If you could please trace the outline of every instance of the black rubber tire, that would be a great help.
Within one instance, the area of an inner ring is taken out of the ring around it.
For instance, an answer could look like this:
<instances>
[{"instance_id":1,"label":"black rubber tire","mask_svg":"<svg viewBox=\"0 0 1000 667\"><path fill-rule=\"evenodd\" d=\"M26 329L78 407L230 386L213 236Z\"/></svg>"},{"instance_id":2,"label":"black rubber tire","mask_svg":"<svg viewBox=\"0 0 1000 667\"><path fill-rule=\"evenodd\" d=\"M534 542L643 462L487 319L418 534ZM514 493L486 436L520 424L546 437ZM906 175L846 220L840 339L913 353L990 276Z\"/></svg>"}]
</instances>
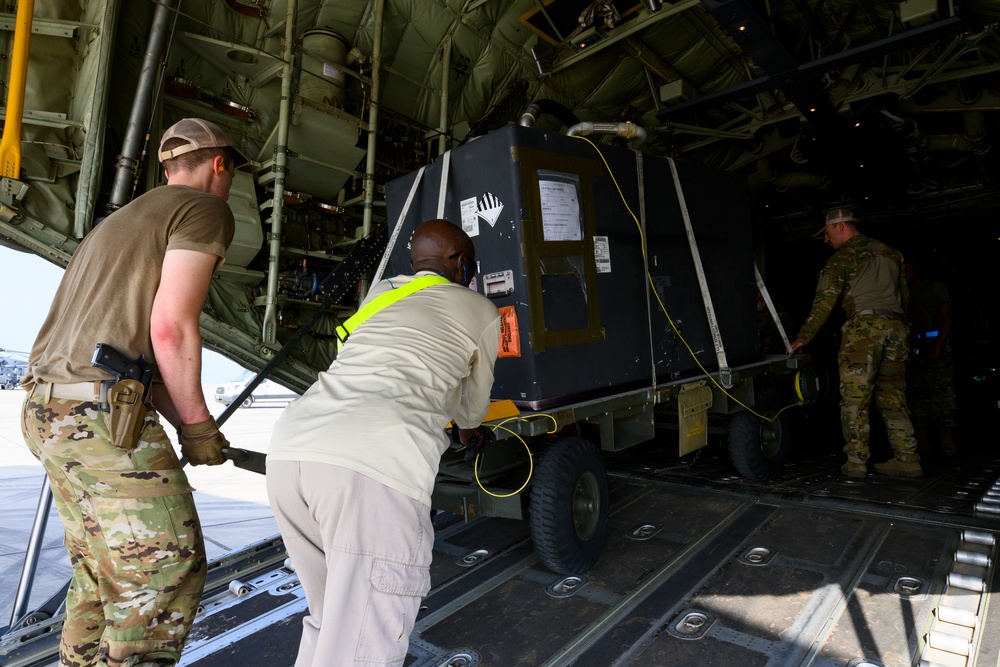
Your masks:
<instances>
[{"instance_id":1,"label":"black rubber tire","mask_svg":"<svg viewBox=\"0 0 1000 667\"><path fill-rule=\"evenodd\" d=\"M243 408L248 408L253 404L254 400L252 396L249 396L241 403L240 407Z\"/></svg>"},{"instance_id":2,"label":"black rubber tire","mask_svg":"<svg viewBox=\"0 0 1000 667\"><path fill-rule=\"evenodd\" d=\"M773 420L769 422L747 411L731 414L729 426L728 440L730 457L738 472L744 477L753 481L765 482L774 478L781 471L790 450L790 427L787 413L783 413ZM779 397L771 391L762 391L754 407L755 412L772 417L781 407Z\"/></svg>"},{"instance_id":3,"label":"black rubber tire","mask_svg":"<svg viewBox=\"0 0 1000 667\"><path fill-rule=\"evenodd\" d=\"M610 501L607 473L599 452L595 445L584 438L568 437L554 442L545 452L535 471L530 496L530 529L536 553L547 568L559 574L583 574L595 564L599 557L605 540Z\"/></svg>"}]
</instances>

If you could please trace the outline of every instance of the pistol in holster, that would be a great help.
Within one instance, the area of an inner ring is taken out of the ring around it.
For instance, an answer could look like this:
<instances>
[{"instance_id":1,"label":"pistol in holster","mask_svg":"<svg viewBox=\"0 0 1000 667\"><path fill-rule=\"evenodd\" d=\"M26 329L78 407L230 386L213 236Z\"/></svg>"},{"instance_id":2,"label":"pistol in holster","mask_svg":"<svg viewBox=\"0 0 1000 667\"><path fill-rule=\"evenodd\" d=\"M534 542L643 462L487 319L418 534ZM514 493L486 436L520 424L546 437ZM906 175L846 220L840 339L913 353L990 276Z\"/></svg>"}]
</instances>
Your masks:
<instances>
[{"instance_id":1,"label":"pistol in holster","mask_svg":"<svg viewBox=\"0 0 1000 667\"><path fill-rule=\"evenodd\" d=\"M145 390L140 381L132 379L122 379L113 383L107 390L108 411L103 414L108 428L110 437L114 445L128 451L134 450L138 444L147 411L144 400Z\"/></svg>"},{"instance_id":2,"label":"pistol in holster","mask_svg":"<svg viewBox=\"0 0 1000 667\"><path fill-rule=\"evenodd\" d=\"M99 402L99 409L103 412L109 435L114 445L129 451L134 450L138 444L147 411L145 403L151 383L155 365L146 361L142 354L135 360L130 360L112 347L104 343L100 343L96 346L91 365L114 375L117 380L102 383L102 398Z\"/></svg>"}]
</instances>

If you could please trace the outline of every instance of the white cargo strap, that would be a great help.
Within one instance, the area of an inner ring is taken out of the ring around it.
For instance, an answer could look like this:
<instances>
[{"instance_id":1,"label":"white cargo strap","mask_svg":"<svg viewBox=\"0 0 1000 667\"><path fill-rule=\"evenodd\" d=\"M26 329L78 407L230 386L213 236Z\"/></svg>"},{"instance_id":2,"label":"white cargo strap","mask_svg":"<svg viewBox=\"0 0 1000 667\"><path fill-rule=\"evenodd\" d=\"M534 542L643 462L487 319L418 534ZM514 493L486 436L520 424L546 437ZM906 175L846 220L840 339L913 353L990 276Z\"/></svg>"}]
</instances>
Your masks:
<instances>
[{"instance_id":1,"label":"white cargo strap","mask_svg":"<svg viewBox=\"0 0 1000 667\"><path fill-rule=\"evenodd\" d=\"M787 353L791 356L792 352L791 345L771 298L756 264L754 264L755 279L757 287L764 301L780 335L785 347Z\"/></svg>"},{"instance_id":2,"label":"white cargo strap","mask_svg":"<svg viewBox=\"0 0 1000 667\"><path fill-rule=\"evenodd\" d=\"M439 189L439 194L436 218L440 219L444 219L444 211L446 200L448 177L449 177L451 150L444 152L443 158L442 171Z\"/></svg>"},{"instance_id":3,"label":"white cargo strap","mask_svg":"<svg viewBox=\"0 0 1000 667\"><path fill-rule=\"evenodd\" d=\"M732 387L732 374L726 357L723 343L715 312L703 267L681 184L674 159L668 158L680 209L685 226L687 236L701 292L719 367L719 377L722 385L726 388Z\"/></svg>"},{"instance_id":4,"label":"white cargo strap","mask_svg":"<svg viewBox=\"0 0 1000 667\"><path fill-rule=\"evenodd\" d=\"M421 166L417 173L408 195L389 240L383 256L375 273L372 279L372 284L377 283L381 278L385 269L392 250L396 242L404 221L411 205L416 191L421 181L425 166Z\"/></svg>"}]
</instances>

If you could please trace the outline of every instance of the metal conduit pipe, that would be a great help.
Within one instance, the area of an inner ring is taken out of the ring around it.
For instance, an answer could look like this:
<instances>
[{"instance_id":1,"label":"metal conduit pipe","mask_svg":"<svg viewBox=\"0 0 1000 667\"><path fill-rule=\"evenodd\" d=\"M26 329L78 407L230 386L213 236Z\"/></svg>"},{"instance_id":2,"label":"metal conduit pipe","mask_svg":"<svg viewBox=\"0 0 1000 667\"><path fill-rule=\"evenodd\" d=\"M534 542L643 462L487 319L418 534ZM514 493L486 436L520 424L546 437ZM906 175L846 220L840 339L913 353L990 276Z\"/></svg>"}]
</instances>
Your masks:
<instances>
[{"instance_id":1,"label":"metal conduit pipe","mask_svg":"<svg viewBox=\"0 0 1000 667\"><path fill-rule=\"evenodd\" d=\"M768 159L764 158L756 163L757 172L761 179L780 190L797 187L825 187L828 183L825 176L817 173L795 171L775 174Z\"/></svg>"},{"instance_id":2,"label":"metal conduit pipe","mask_svg":"<svg viewBox=\"0 0 1000 667\"><path fill-rule=\"evenodd\" d=\"M986 131L985 115L983 111L968 111L963 116L964 135L969 141L974 142L980 141L985 137Z\"/></svg>"},{"instance_id":3,"label":"metal conduit pipe","mask_svg":"<svg viewBox=\"0 0 1000 667\"><path fill-rule=\"evenodd\" d=\"M442 63L442 88L440 104L439 130L438 155L444 154L447 150L448 128L448 116L450 72L450 63L453 37L447 37L443 46Z\"/></svg>"},{"instance_id":4,"label":"metal conduit pipe","mask_svg":"<svg viewBox=\"0 0 1000 667\"><path fill-rule=\"evenodd\" d=\"M757 98L763 111L764 111L765 116L772 116L781 111L781 107L774 93L770 90L764 90L757 93Z\"/></svg>"},{"instance_id":5,"label":"metal conduit pipe","mask_svg":"<svg viewBox=\"0 0 1000 667\"><path fill-rule=\"evenodd\" d=\"M927 137L927 151L952 151L971 152L977 155L982 155L988 152L990 148L990 144L986 137L986 130L985 117L983 111L968 111L963 116L963 134L932 135Z\"/></svg>"},{"instance_id":6,"label":"metal conduit pipe","mask_svg":"<svg viewBox=\"0 0 1000 667\"><path fill-rule=\"evenodd\" d=\"M595 134L601 134L618 136L629 140L629 148L636 151L645 143L647 136L645 129L638 125L628 122L581 122L569 127L565 134L569 136L585 136Z\"/></svg>"},{"instance_id":7,"label":"metal conduit pipe","mask_svg":"<svg viewBox=\"0 0 1000 667\"><path fill-rule=\"evenodd\" d=\"M927 138L927 149L930 151L955 151L966 152L972 150L972 143L963 134L957 134L937 135L929 135Z\"/></svg>"},{"instance_id":8,"label":"metal conduit pipe","mask_svg":"<svg viewBox=\"0 0 1000 667\"><path fill-rule=\"evenodd\" d=\"M280 270L279 261L281 245L285 183L287 160L291 93L293 73L292 69L297 7L297 0L288 0L286 6L284 48L283 55L281 91L277 132L277 144L275 148L275 174L272 207L267 283L266 303L262 326L262 342L268 346L276 344L277 314L277 296Z\"/></svg>"},{"instance_id":9,"label":"metal conduit pipe","mask_svg":"<svg viewBox=\"0 0 1000 667\"><path fill-rule=\"evenodd\" d=\"M373 51L371 61L371 95L369 107L367 152L364 182L364 202L362 232L363 236L368 236L371 231L375 184L374 179L375 175L376 157L378 112L380 97L380 76L382 53L382 41L384 6L384 0L376 0L374 11L373 40ZM367 294L369 285L367 279L363 279L360 284L360 296L362 300Z\"/></svg>"},{"instance_id":10,"label":"metal conduit pipe","mask_svg":"<svg viewBox=\"0 0 1000 667\"><path fill-rule=\"evenodd\" d=\"M12 609L8 630L13 629L18 622L28 613L28 606L40 556L49 513L52 501L52 496L49 478L46 474L43 480L29 541Z\"/></svg>"},{"instance_id":11,"label":"metal conduit pipe","mask_svg":"<svg viewBox=\"0 0 1000 667\"><path fill-rule=\"evenodd\" d=\"M138 170L139 158L148 128L157 74L168 41L169 21L179 0L160 0L155 9L148 45L144 57L121 152L116 163L116 170L108 207L114 210L125 205L128 201L132 183Z\"/></svg>"},{"instance_id":12,"label":"metal conduit pipe","mask_svg":"<svg viewBox=\"0 0 1000 667\"><path fill-rule=\"evenodd\" d=\"M624 40L624 44L623 48L635 59L663 80L668 83L684 78L677 70L664 61L647 46L641 39L634 37L629 37Z\"/></svg>"},{"instance_id":13,"label":"metal conduit pipe","mask_svg":"<svg viewBox=\"0 0 1000 667\"><path fill-rule=\"evenodd\" d=\"M974 145L973 152L980 153L986 153L989 149L989 142L985 140L987 131L984 112L980 110L966 112L963 116L964 137Z\"/></svg>"},{"instance_id":14,"label":"metal conduit pipe","mask_svg":"<svg viewBox=\"0 0 1000 667\"><path fill-rule=\"evenodd\" d=\"M837 76L837 86L843 89L849 88L853 83L857 76L860 69L860 63L855 63L845 67Z\"/></svg>"},{"instance_id":15,"label":"metal conduit pipe","mask_svg":"<svg viewBox=\"0 0 1000 667\"><path fill-rule=\"evenodd\" d=\"M959 101L966 105L971 105L975 103L980 99L982 92L980 87L976 81L968 79L960 79L957 83L957 90Z\"/></svg>"},{"instance_id":16,"label":"metal conduit pipe","mask_svg":"<svg viewBox=\"0 0 1000 667\"><path fill-rule=\"evenodd\" d=\"M524 111L520 119L519 124L525 127L531 127L538 118L545 114L551 115L556 118L567 127L571 127L581 122L568 108L561 104L552 100L543 98L533 101Z\"/></svg>"}]
</instances>

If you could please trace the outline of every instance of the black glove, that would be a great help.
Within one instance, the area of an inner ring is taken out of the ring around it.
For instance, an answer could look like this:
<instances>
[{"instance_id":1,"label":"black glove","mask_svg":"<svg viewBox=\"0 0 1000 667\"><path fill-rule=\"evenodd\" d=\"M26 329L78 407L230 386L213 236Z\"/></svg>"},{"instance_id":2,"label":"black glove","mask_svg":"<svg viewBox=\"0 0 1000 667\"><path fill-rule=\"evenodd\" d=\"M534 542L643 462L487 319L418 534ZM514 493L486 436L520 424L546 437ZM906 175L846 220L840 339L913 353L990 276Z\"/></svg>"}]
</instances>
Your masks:
<instances>
[{"instance_id":1,"label":"black glove","mask_svg":"<svg viewBox=\"0 0 1000 667\"><path fill-rule=\"evenodd\" d=\"M487 427L481 425L475 429L466 446L465 461L469 462L474 461L477 456L483 453L488 444L495 442L496 439L493 431Z\"/></svg>"},{"instance_id":2,"label":"black glove","mask_svg":"<svg viewBox=\"0 0 1000 667\"><path fill-rule=\"evenodd\" d=\"M475 429L467 443L462 443L460 437L460 430L456 423L446 429L451 441L451 448L457 450L466 449L465 460L472 461L485 450L486 446L496 440L494 432L487 427L481 425Z\"/></svg>"}]
</instances>

